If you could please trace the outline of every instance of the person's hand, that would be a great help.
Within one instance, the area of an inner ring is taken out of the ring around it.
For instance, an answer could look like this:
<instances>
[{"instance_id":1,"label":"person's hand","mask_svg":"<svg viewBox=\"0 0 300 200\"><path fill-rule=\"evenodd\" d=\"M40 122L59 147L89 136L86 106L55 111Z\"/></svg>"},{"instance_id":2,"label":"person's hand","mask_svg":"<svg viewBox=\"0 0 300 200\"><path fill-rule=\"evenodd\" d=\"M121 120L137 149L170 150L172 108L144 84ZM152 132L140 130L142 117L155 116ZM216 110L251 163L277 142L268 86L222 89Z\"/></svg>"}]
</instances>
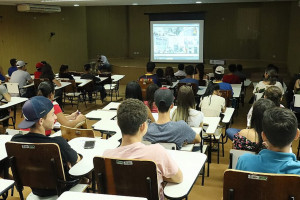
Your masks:
<instances>
[{"instance_id":1,"label":"person's hand","mask_svg":"<svg viewBox=\"0 0 300 200\"><path fill-rule=\"evenodd\" d=\"M78 119L79 121L83 121L87 118L86 117L85 115L80 114L75 118Z\"/></svg>"}]
</instances>

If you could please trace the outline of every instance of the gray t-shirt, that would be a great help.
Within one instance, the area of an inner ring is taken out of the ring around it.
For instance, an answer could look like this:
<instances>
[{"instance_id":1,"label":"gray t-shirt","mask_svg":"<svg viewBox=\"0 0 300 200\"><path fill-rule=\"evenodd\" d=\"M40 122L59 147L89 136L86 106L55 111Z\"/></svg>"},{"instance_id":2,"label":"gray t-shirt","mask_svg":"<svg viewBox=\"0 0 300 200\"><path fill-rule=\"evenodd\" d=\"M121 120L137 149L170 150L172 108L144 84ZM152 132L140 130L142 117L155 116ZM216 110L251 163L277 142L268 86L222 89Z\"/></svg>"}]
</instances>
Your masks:
<instances>
[{"instance_id":1,"label":"gray t-shirt","mask_svg":"<svg viewBox=\"0 0 300 200\"><path fill-rule=\"evenodd\" d=\"M25 71L21 70L18 70L12 73L12 74L9 82L13 83L17 83L19 84L20 92L21 96L25 94L26 93L26 89L21 89L28 83L26 82L32 79L29 73Z\"/></svg>"},{"instance_id":2,"label":"gray t-shirt","mask_svg":"<svg viewBox=\"0 0 300 200\"><path fill-rule=\"evenodd\" d=\"M4 99L3 98L3 94L9 93L8 92L5 86L4 85L0 85L0 100Z\"/></svg>"},{"instance_id":3,"label":"gray t-shirt","mask_svg":"<svg viewBox=\"0 0 300 200\"><path fill-rule=\"evenodd\" d=\"M175 122L171 121L164 124L160 124L152 123L149 125L148 130L146 134L143 138L143 140L150 141L148 142L155 143L164 142L175 143L177 149L181 149L181 148L184 143L185 142L190 143L194 141L196 133L187 125L187 123L182 120Z\"/></svg>"}]
</instances>

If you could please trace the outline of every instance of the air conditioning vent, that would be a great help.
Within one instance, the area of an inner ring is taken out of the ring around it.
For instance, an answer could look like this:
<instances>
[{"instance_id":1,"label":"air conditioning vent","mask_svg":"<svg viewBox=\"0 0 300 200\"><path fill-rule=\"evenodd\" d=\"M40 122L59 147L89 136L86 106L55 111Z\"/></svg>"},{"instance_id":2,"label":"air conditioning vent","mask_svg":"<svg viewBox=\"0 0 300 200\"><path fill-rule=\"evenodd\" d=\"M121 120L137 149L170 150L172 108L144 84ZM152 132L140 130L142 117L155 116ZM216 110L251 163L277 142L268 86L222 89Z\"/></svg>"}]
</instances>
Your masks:
<instances>
[{"instance_id":1,"label":"air conditioning vent","mask_svg":"<svg viewBox=\"0 0 300 200\"><path fill-rule=\"evenodd\" d=\"M57 6L48 5L32 4L21 4L17 5L17 10L20 12L31 12L48 13L54 13L61 12L61 7Z\"/></svg>"}]
</instances>

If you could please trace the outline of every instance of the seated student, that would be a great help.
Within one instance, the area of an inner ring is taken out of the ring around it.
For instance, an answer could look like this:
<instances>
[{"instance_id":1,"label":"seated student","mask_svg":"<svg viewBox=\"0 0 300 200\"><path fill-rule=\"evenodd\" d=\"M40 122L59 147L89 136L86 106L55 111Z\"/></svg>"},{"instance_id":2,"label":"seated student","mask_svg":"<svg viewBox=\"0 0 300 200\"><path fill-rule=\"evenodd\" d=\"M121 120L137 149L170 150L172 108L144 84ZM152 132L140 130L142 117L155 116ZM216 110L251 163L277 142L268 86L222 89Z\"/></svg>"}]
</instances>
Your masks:
<instances>
[{"instance_id":1,"label":"seated student","mask_svg":"<svg viewBox=\"0 0 300 200\"><path fill-rule=\"evenodd\" d=\"M276 106L271 100L267 99L260 99L254 103L253 108L253 114L251 120L251 129L247 129L239 130L238 133L233 136L233 147L234 149L243 150L254 151L258 153L261 149L265 148L263 144L262 143L261 133L262 129L262 124L263 114L266 110L271 108L275 108Z\"/></svg>"},{"instance_id":2,"label":"seated student","mask_svg":"<svg viewBox=\"0 0 300 200\"><path fill-rule=\"evenodd\" d=\"M178 71L173 75L178 76L186 76L186 74L184 70L184 64L180 63L179 65L178 63Z\"/></svg>"},{"instance_id":3,"label":"seated student","mask_svg":"<svg viewBox=\"0 0 300 200\"><path fill-rule=\"evenodd\" d=\"M147 73L139 78L140 81L143 81L147 82L151 81L156 84L160 87L161 85L161 83L160 83L156 74L153 74L153 72L155 68L155 63L151 62L148 62L146 67Z\"/></svg>"},{"instance_id":4,"label":"seated student","mask_svg":"<svg viewBox=\"0 0 300 200\"><path fill-rule=\"evenodd\" d=\"M127 99L131 98L133 99L137 99L143 102L142 91L140 85L135 81L131 81L126 85L125 94L125 98ZM147 109L148 119L152 120L151 121L151 122L155 122L155 120L148 106Z\"/></svg>"},{"instance_id":5,"label":"seated student","mask_svg":"<svg viewBox=\"0 0 300 200\"><path fill-rule=\"evenodd\" d=\"M175 122L171 121L170 116L170 112L173 107L174 98L172 93L173 92L166 88L161 88L155 91L154 98L155 103L158 108L158 119L156 123L150 124L147 132L145 136L144 135L144 140L149 141L152 143L167 142L176 144L177 149L181 149L184 143L199 143L201 140L200 135L195 133L188 125L187 123L182 120Z\"/></svg>"},{"instance_id":6,"label":"seated student","mask_svg":"<svg viewBox=\"0 0 300 200\"><path fill-rule=\"evenodd\" d=\"M73 128L78 124L85 121L86 117L79 112L77 111L69 115L64 115L58 103L54 101L54 87L53 83L46 81L42 82L41 82L38 88L38 96L43 96L47 98L52 101L54 108L54 112L57 117L57 121L62 125ZM51 134L51 130L46 130L46 136L50 135Z\"/></svg>"},{"instance_id":7,"label":"seated student","mask_svg":"<svg viewBox=\"0 0 300 200\"><path fill-rule=\"evenodd\" d=\"M244 67L240 64L237 64L236 68L236 72L235 70L234 74L239 77L241 81L245 81L246 79L246 75L242 72L243 68Z\"/></svg>"},{"instance_id":8,"label":"seated student","mask_svg":"<svg viewBox=\"0 0 300 200\"><path fill-rule=\"evenodd\" d=\"M136 99L127 99L121 103L117 111L117 121L122 133L122 142L120 147L111 150L107 150L103 153L103 157L121 158L130 159L141 159L152 160L156 163L157 167L158 175L158 183L159 193L160 199L164 199L163 188L163 181L178 183L182 182L182 173L176 163L162 146L158 144L147 145L147 146L141 143L143 137L147 131L148 126L147 119L147 113L146 106L140 101Z\"/></svg>"},{"instance_id":9,"label":"seated student","mask_svg":"<svg viewBox=\"0 0 300 200\"><path fill-rule=\"evenodd\" d=\"M172 121L178 121L182 120L186 122L189 126L194 127L198 127L202 125L204 117L203 113L201 111L195 110L195 99L193 91L191 87L183 85L184 86L181 86L178 92L177 99L177 107L175 111L173 112L172 117Z\"/></svg>"},{"instance_id":10,"label":"seated student","mask_svg":"<svg viewBox=\"0 0 300 200\"><path fill-rule=\"evenodd\" d=\"M66 176L66 180L72 180L68 172L70 168L67 166L73 165L80 160L80 156L69 145L64 138L60 137L45 137L45 131L53 128L56 117L53 106L52 102L48 99L44 97L40 96L36 96L25 102L22 109L23 114L25 119L18 125L19 128L24 129L30 128L30 132L26 134L18 134L13 136L11 140L15 142L42 143L55 143L59 145L62 158L62 162L64 163L64 169ZM43 190L31 188L34 194L42 197L55 195L57 190Z\"/></svg>"},{"instance_id":11,"label":"seated student","mask_svg":"<svg viewBox=\"0 0 300 200\"><path fill-rule=\"evenodd\" d=\"M169 67L166 67L165 72L165 77L170 83L178 81L177 80L177 78L175 77L173 68L171 66L167 66Z\"/></svg>"},{"instance_id":12,"label":"seated student","mask_svg":"<svg viewBox=\"0 0 300 200\"><path fill-rule=\"evenodd\" d=\"M8 71L8 75L11 76L13 72L18 70L16 63L17 65L17 59L13 58L11 59L10 60L11 67L9 67Z\"/></svg>"},{"instance_id":13,"label":"seated student","mask_svg":"<svg viewBox=\"0 0 300 200\"><path fill-rule=\"evenodd\" d=\"M225 103L225 99L224 98L220 96L219 92L220 88L220 85L215 83L209 82L209 83L205 92L202 96L201 98L200 105L200 109L206 118L207 117L219 117L222 111L224 113L226 109Z\"/></svg>"},{"instance_id":14,"label":"seated student","mask_svg":"<svg viewBox=\"0 0 300 200\"><path fill-rule=\"evenodd\" d=\"M69 73L68 65L61 65L59 72L59 78L65 78L70 80L74 80L73 76Z\"/></svg>"},{"instance_id":15,"label":"seated student","mask_svg":"<svg viewBox=\"0 0 300 200\"><path fill-rule=\"evenodd\" d=\"M42 74L42 68L44 65L44 64L39 62L39 63L36 64L36 70L38 70L34 72L34 79L39 79L41 74Z\"/></svg>"},{"instance_id":16,"label":"seated student","mask_svg":"<svg viewBox=\"0 0 300 200\"><path fill-rule=\"evenodd\" d=\"M50 64L46 63L42 68L40 78L45 78L49 79L49 81L54 83L55 85L60 86L61 86L60 80L59 82L55 77L55 75Z\"/></svg>"},{"instance_id":17,"label":"seated student","mask_svg":"<svg viewBox=\"0 0 300 200\"><path fill-rule=\"evenodd\" d=\"M158 113L158 110L154 102L154 94L157 89L159 89L159 87L155 84L151 84L147 87L146 92L146 101L144 101L144 104L150 109L152 113Z\"/></svg>"},{"instance_id":18,"label":"seated student","mask_svg":"<svg viewBox=\"0 0 300 200\"><path fill-rule=\"evenodd\" d=\"M196 65L195 68L195 69L194 73L193 78L199 81L199 86L206 86L206 80L204 80L204 64L202 63L200 63Z\"/></svg>"},{"instance_id":19,"label":"seated student","mask_svg":"<svg viewBox=\"0 0 300 200\"><path fill-rule=\"evenodd\" d=\"M84 67L85 73L81 75L81 78L84 79L92 79L94 83L94 85L96 89L96 90L100 92L102 102L103 102L106 96L107 95L103 85L101 82L101 79L98 77L97 77L91 73L91 65L89 64L85 64ZM89 99L91 102L92 100L92 92L90 92L88 93Z\"/></svg>"},{"instance_id":20,"label":"seated student","mask_svg":"<svg viewBox=\"0 0 300 200\"><path fill-rule=\"evenodd\" d=\"M229 72L229 73L223 76L223 82L233 84L240 84L241 82L240 78L236 75L234 74L236 70L236 66L235 64L231 64L228 66Z\"/></svg>"},{"instance_id":21,"label":"seated student","mask_svg":"<svg viewBox=\"0 0 300 200\"><path fill-rule=\"evenodd\" d=\"M186 77L186 78L180 80L179 83L195 83L198 89L199 84L199 81L195 79L192 78L194 74L194 67L191 65L189 65L185 67Z\"/></svg>"},{"instance_id":22,"label":"seated student","mask_svg":"<svg viewBox=\"0 0 300 200\"><path fill-rule=\"evenodd\" d=\"M0 65L0 82L3 81L8 81L6 80L10 79L3 74L3 69Z\"/></svg>"},{"instance_id":23,"label":"seated student","mask_svg":"<svg viewBox=\"0 0 300 200\"><path fill-rule=\"evenodd\" d=\"M260 151L258 155L249 154L245 154L239 157L236 168L238 170L251 171L256 172L267 173L290 174L295 174L300 175L300 162L296 158L295 154L289 152L293 141L299 138L299 132L297 119L293 113L289 109L277 107L275 108L269 109L264 112L262 123L262 138L267 148Z\"/></svg>"},{"instance_id":24,"label":"seated student","mask_svg":"<svg viewBox=\"0 0 300 200\"><path fill-rule=\"evenodd\" d=\"M164 74L164 70L160 68L159 67L156 71L156 74L159 82L163 85L171 85L171 82L167 79L166 78Z\"/></svg>"},{"instance_id":25,"label":"seated student","mask_svg":"<svg viewBox=\"0 0 300 200\"><path fill-rule=\"evenodd\" d=\"M232 95L233 95L233 91L232 86L228 83L226 83L222 81L224 74L224 67L220 66L217 66L214 72L215 72L214 75L215 79L215 83L218 83L220 88L220 90L230 90L232 91Z\"/></svg>"}]
</instances>

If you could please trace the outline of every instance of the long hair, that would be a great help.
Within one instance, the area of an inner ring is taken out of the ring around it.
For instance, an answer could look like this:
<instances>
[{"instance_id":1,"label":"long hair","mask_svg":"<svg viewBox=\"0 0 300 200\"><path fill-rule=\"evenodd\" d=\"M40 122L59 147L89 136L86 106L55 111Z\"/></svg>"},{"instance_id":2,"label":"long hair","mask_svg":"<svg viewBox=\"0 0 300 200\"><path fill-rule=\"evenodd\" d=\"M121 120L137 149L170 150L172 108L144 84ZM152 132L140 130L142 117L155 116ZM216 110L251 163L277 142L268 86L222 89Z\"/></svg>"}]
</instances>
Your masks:
<instances>
[{"instance_id":1,"label":"long hair","mask_svg":"<svg viewBox=\"0 0 300 200\"><path fill-rule=\"evenodd\" d=\"M55 77L55 76L52 69L51 64L50 66L47 62L42 68L42 75L41 73L40 78L48 78L51 82Z\"/></svg>"},{"instance_id":2,"label":"long hair","mask_svg":"<svg viewBox=\"0 0 300 200\"><path fill-rule=\"evenodd\" d=\"M146 92L146 100L148 101L148 105L150 109L151 111L153 107L154 98L154 94L157 89L159 89L159 87L155 84L151 84L147 87Z\"/></svg>"},{"instance_id":3,"label":"long hair","mask_svg":"<svg viewBox=\"0 0 300 200\"><path fill-rule=\"evenodd\" d=\"M266 79L265 77L264 80L265 81L266 81L270 82L270 85L275 85L277 80L278 80L278 69L277 67L273 65L269 65L266 69L265 72L267 75Z\"/></svg>"},{"instance_id":4,"label":"long hair","mask_svg":"<svg viewBox=\"0 0 300 200\"><path fill-rule=\"evenodd\" d=\"M136 81L132 81L130 82L126 85L125 94L125 98L128 99L130 98L137 99L141 101L143 101L142 95L142 91L140 86Z\"/></svg>"},{"instance_id":5,"label":"long hair","mask_svg":"<svg viewBox=\"0 0 300 200\"><path fill-rule=\"evenodd\" d=\"M204 97L210 97L210 101L209 106L211 102L211 96L213 95L214 91L219 90L220 88L218 83L214 83L210 81L208 84L207 88L204 94L203 94L201 99L204 99Z\"/></svg>"},{"instance_id":6,"label":"long hair","mask_svg":"<svg viewBox=\"0 0 300 200\"><path fill-rule=\"evenodd\" d=\"M175 121L184 120L187 124L188 122L189 114L189 110L190 108L194 109L195 107L195 99L192 87L183 85L184 86L181 86L178 92L177 99L177 108L174 112L172 116L172 120Z\"/></svg>"}]
</instances>

